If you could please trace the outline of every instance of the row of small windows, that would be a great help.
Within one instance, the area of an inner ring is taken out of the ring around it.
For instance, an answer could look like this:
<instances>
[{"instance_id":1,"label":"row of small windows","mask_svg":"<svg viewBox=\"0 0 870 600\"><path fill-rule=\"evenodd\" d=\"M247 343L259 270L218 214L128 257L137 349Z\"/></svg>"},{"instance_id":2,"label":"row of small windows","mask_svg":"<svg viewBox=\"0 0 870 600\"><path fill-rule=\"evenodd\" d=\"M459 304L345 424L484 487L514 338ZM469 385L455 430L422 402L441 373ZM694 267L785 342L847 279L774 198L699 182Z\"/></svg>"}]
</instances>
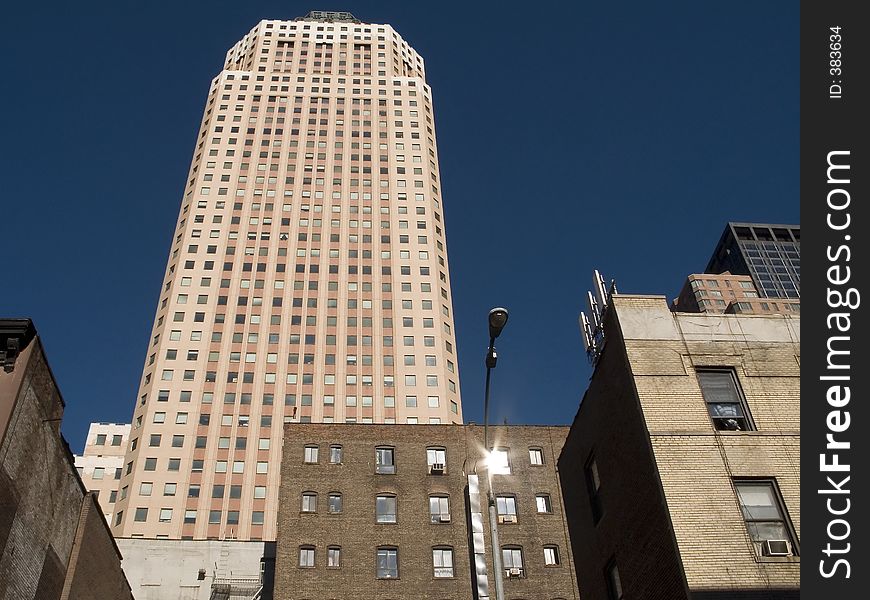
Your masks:
<instances>
[{"instance_id":1,"label":"row of small windows","mask_svg":"<svg viewBox=\"0 0 870 600\"><path fill-rule=\"evenodd\" d=\"M107 434L97 434L93 444L101 446L106 445L108 438ZM111 442L110 446L121 446L123 437L122 435L112 435Z\"/></svg>"},{"instance_id":2,"label":"row of small windows","mask_svg":"<svg viewBox=\"0 0 870 600\"><path fill-rule=\"evenodd\" d=\"M225 524L230 525L239 525L240 511L236 510L223 511L219 510L208 510L208 524L215 525ZM149 521L149 507L136 507L133 514L135 523L144 523ZM161 508L156 511L159 523L171 523L173 518L173 508ZM251 525L265 525L265 511L251 511ZM198 510L191 509L184 511L183 524L193 524L197 522ZM120 511L116 513L114 525L120 525L123 520L124 511Z\"/></svg>"},{"instance_id":3,"label":"row of small windows","mask_svg":"<svg viewBox=\"0 0 870 600\"><path fill-rule=\"evenodd\" d=\"M396 474L395 447L375 447L375 472L382 474ZM491 451L489 461L490 468L493 474L511 474L510 448L499 447ZM446 449L441 447L430 447L426 449L427 465L430 474L446 474L447 462ZM303 454L303 462L310 464L319 463L320 445L310 444L304 447ZM544 466L544 452L542 448L534 447L528 449L529 466ZM342 462L342 446L332 445L330 449L330 463L333 464Z\"/></svg>"},{"instance_id":4,"label":"row of small windows","mask_svg":"<svg viewBox=\"0 0 870 600\"><path fill-rule=\"evenodd\" d=\"M377 579L399 579L399 549L395 547L378 547L375 555L376 575ZM452 547L445 546L432 548L432 573L434 578L454 578L454 551ZM502 548L502 559L506 578L521 578L527 575L521 546L507 546ZM303 568L317 568L316 556L317 550L315 545L304 545L299 547L299 558L298 567ZM543 546L544 566L558 566L562 563L558 547L553 545ZM341 547L330 545L327 549L327 568L341 568Z\"/></svg>"},{"instance_id":5,"label":"row of small windows","mask_svg":"<svg viewBox=\"0 0 870 600\"><path fill-rule=\"evenodd\" d=\"M375 522L380 523L398 523L398 496L386 493L375 496ZM451 523L449 496L443 495L431 495L428 501L430 522L434 524ZM499 523L517 523L517 496L508 494L499 494L496 498L498 518ZM314 491L304 491L301 495L301 513L318 513L318 502L319 494ZM327 493L327 514L340 514L343 510L343 496L341 492L335 491ZM549 494L539 494L534 497L537 514L552 514L552 502ZM220 496L212 497L223 497L224 486L220 486Z\"/></svg>"},{"instance_id":6,"label":"row of small windows","mask_svg":"<svg viewBox=\"0 0 870 600\"><path fill-rule=\"evenodd\" d=\"M321 417L323 423L334 423L336 418L343 419L337 422L352 423L373 424L373 416L362 415L358 417L353 414L337 417L332 414L325 414ZM238 415L226 414L221 416L220 422L221 426L229 426L248 427L252 424L250 415ZM283 423L312 423L312 414L305 414L295 417L295 408L293 414L283 416ZM273 420L273 415L269 414L260 415L259 423L262 428L271 427ZM211 414L201 414L199 418L199 426L209 426ZM406 416L404 423L415 425L421 423L420 418L416 416ZM386 408L395 407L394 398L384 396L384 404ZM138 415L134 422L133 429L137 430L142 427L143 415ZM427 420L428 424L442 424L442 418L429 416ZM394 416L383 416L383 424L392 424L396 422ZM458 414L458 402L450 401L450 409L452 413ZM311 402L307 402L304 394L302 400L303 411L311 411L307 407L312 406ZM197 444L200 444L201 436L197 436ZM328 403L324 402L324 406L330 406Z\"/></svg>"}]
</instances>

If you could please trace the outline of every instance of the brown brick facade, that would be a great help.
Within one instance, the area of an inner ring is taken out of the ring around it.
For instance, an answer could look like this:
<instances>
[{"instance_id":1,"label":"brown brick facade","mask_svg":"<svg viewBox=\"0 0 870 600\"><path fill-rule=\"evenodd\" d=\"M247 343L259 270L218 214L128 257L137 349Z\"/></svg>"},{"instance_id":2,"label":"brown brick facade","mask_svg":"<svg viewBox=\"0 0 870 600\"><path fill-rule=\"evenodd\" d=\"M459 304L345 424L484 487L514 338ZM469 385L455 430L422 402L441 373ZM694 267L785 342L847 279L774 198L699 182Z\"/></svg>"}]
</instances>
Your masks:
<instances>
[{"instance_id":1,"label":"brown brick facade","mask_svg":"<svg viewBox=\"0 0 870 600\"><path fill-rule=\"evenodd\" d=\"M441 600L473 597L476 587L472 573L467 496L468 475L478 471L482 487L487 480L482 458L483 428L474 426L303 424L286 426L279 509L275 599L388 598L429 598ZM522 549L523 576L505 580L506 598L578 598L564 519L555 462L568 429L564 427L492 427L489 435L497 446L509 449L511 475L493 475L494 494L515 498L516 522L498 524L501 546ZM398 558L398 577L378 578L377 549L396 549ZM452 549L453 577L436 577L432 549ZM379 495L396 498L395 523L377 522L376 499ZM380 447L394 449L395 474L376 474L376 451ZM430 495L448 498L450 522L431 522ZM427 462L427 447L446 450L445 473L431 475ZM490 592L494 595L489 528L484 531ZM342 511L335 515L328 511L329 493L342 493ZM314 567L300 567L300 548L314 549ZM545 566L544 546L557 548L560 565ZM317 493L316 511L303 511L302 493ZM538 513L536 495L547 494L553 511L549 513ZM327 567L329 547L340 548L340 568ZM341 444L342 463L330 464L330 445ZM304 463L306 445L319 448L317 463ZM531 465L529 449L540 450L544 465ZM490 522L483 502L484 523Z\"/></svg>"},{"instance_id":2,"label":"brown brick facade","mask_svg":"<svg viewBox=\"0 0 870 600\"><path fill-rule=\"evenodd\" d=\"M0 600L54 599L73 600L96 597L108 600L128 600L132 597L120 567L120 557L94 498L86 493L74 467L69 449L59 432L63 403L37 337L22 350L10 372L0 370L0 402L9 409L3 412L8 416L0 426L0 552Z\"/></svg>"}]
</instances>

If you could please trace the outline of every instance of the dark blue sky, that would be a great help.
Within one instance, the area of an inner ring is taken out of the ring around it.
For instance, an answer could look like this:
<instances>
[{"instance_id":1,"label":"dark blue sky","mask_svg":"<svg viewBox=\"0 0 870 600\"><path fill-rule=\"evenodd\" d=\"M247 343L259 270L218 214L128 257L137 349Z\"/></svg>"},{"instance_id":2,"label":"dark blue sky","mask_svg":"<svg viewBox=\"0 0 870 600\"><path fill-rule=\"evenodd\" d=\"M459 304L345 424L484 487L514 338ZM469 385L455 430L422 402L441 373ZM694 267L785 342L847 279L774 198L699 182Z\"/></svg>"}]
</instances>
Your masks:
<instances>
[{"instance_id":1,"label":"dark blue sky","mask_svg":"<svg viewBox=\"0 0 870 600\"><path fill-rule=\"evenodd\" d=\"M434 97L465 420L481 422L487 310L496 304L510 308L510 322L499 342L499 367L494 375L492 419L521 423L570 423L590 374L576 321L594 267L617 280L621 291L675 295L688 273L702 270L727 220L799 222L799 19L797 2L596 2L550 3L348 2L342 6L291 2L15 2L4 10L2 123L0 227L4 255L0 315L33 317L67 404L63 429L75 451L81 449L89 421L129 421L172 233L210 80L221 67L225 51L261 19L290 19L312 10L349 10L365 21L391 24L424 56Z\"/></svg>"}]
</instances>

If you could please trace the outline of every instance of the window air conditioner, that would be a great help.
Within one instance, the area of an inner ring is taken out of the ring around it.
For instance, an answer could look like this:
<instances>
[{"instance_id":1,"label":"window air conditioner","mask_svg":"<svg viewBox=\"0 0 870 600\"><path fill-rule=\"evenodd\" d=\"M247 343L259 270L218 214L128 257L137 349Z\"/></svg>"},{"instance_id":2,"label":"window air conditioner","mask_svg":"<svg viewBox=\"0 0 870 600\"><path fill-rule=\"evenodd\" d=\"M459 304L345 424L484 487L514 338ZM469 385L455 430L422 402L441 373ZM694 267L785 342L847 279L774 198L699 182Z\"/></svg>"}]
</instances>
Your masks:
<instances>
[{"instance_id":1,"label":"window air conditioner","mask_svg":"<svg viewBox=\"0 0 870 600\"><path fill-rule=\"evenodd\" d=\"M449 523L451 520L450 514L442 513L439 517L439 522L444 523Z\"/></svg>"},{"instance_id":2,"label":"window air conditioner","mask_svg":"<svg viewBox=\"0 0 870 600\"><path fill-rule=\"evenodd\" d=\"M762 555L774 557L778 556L788 556L792 555L791 546L789 540L764 540L762 543Z\"/></svg>"},{"instance_id":3,"label":"window air conditioner","mask_svg":"<svg viewBox=\"0 0 870 600\"><path fill-rule=\"evenodd\" d=\"M498 520L501 523L516 523L516 519L517 520L515 515L499 515Z\"/></svg>"},{"instance_id":4,"label":"window air conditioner","mask_svg":"<svg viewBox=\"0 0 870 600\"><path fill-rule=\"evenodd\" d=\"M519 568L514 567L514 568L505 569L505 576L509 578L518 578L522 576L523 570Z\"/></svg>"},{"instance_id":5,"label":"window air conditioner","mask_svg":"<svg viewBox=\"0 0 870 600\"><path fill-rule=\"evenodd\" d=\"M429 474L443 474L445 470L445 465L442 463L434 463L429 466Z\"/></svg>"}]
</instances>

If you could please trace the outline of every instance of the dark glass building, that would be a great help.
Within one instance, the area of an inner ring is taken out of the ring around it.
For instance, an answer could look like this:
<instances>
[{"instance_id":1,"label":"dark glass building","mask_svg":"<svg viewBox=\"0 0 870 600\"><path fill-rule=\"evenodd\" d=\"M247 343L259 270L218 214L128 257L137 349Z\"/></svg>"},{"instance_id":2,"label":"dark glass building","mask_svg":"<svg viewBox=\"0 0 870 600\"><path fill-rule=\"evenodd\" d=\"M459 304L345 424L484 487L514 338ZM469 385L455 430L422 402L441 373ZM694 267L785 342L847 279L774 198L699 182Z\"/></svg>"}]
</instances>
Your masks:
<instances>
[{"instance_id":1,"label":"dark glass building","mask_svg":"<svg viewBox=\"0 0 870 600\"><path fill-rule=\"evenodd\" d=\"M800 227L796 225L784 225L729 222L706 268L707 273L718 274L728 271L736 275L750 275L761 297L800 298Z\"/></svg>"}]
</instances>

